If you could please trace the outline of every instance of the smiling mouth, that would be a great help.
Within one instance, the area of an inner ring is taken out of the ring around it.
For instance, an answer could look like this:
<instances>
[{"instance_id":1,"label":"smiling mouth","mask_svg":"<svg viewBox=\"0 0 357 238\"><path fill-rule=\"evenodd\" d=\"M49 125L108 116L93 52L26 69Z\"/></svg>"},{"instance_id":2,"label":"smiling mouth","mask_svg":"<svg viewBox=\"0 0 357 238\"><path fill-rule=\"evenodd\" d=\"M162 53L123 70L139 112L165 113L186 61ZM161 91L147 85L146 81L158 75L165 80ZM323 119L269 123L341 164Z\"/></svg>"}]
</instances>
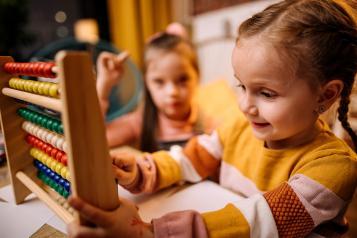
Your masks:
<instances>
[{"instance_id":1,"label":"smiling mouth","mask_svg":"<svg viewBox=\"0 0 357 238\"><path fill-rule=\"evenodd\" d=\"M252 125L257 128L261 128L271 125L268 123L260 123L252 122Z\"/></svg>"}]
</instances>

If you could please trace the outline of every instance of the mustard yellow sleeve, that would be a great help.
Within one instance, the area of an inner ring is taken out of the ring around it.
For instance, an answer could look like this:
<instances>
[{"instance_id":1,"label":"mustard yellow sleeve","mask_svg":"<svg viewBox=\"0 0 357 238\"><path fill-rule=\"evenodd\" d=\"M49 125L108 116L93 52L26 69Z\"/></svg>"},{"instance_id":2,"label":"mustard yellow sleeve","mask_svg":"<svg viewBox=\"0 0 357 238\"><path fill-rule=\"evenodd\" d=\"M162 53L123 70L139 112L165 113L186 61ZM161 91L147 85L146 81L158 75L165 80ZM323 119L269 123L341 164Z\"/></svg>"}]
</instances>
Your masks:
<instances>
[{"instance_id":1,"label":"mustard yellow sleeve","mask_svg":"<svg viewBox=\"0 0 357 238\"><path fill-rule=\"evenodd\" d=\"M181 173L179 164L170 156L168 152L164 151L160 151L152 154L157 170L157 179L158 177L157 185L157 189L161 189L172 185L178 182L182 179L181 177Z\"/></svg>"},{"instance_id":2,"label":"mustard yellow sleeve","mask_svg":"<svg viewBox=\"0 0 357 238\"><path fill-rule=\"evenodd\" d=\"M241 238L250 237L250 230L249 225L240 210L231 204L229 204L223 208L223 209L211 212L204 213L202 214L206 227L208 233L210 238L227 237L237 237Z\"/></svg>"}]
</instances>

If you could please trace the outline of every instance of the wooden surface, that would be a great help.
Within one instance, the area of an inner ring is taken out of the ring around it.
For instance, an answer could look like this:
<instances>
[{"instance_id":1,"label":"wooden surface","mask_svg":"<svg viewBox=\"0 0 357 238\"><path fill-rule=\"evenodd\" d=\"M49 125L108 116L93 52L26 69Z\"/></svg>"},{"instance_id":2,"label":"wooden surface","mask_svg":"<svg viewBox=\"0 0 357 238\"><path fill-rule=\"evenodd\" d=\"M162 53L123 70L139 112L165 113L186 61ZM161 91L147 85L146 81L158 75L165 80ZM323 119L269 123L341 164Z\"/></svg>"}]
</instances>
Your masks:
<instances>
[{"instance_id":1,"label":"wooden surface","mask_svg":"<svg viewBox=\"0 0 357 238\"><path fill-rule=\"evenodd\" d=\"M2 131L4 136L6 151L7 162L10 169L10 180L12 184L12 188L14 192L15 198L17 204L23 202L26 196L31 193L29 189L19 181L16 177L16 172L23 169L32 164L32 160L30 159L29 152L30 147L24 140L26 133L21 129L21 125L23 120L17 114L17 109L23 105L12 98L11 98L0 93L0 107L1 123ZM13 76L8 74L2 70L0 70L0 89L6 88L8 80ZM2 69L5 63L13 61L12 57L2 56L0 58L0 69Z\"/></svg>"},{"instance_id":2,"label":"wooden surface","mask_svg":"<svg viewBox=\"0 0 357 238\"><path fill-rule=\"evenodd\" d=\"M4 95L19 99L28 102L50 109L60 112L61 112L62 109L60 100L53 98L51 98L46 96L38 95L26 92L24 92L10 88L4 88L3 87L2 92Z\"/></svg>"},{"instance_id":3,"label":"wooden surface","mask_svg":"<svg viewBox=\"0 0 357 238\"><path fill-rule=\"evenodd\" d=\"M68 147L66 152L69 159L69 167L71 174L71 191L73 195L78 196L98 207L108 210L112 210L119 205L118 193L111 164L107 142L105 135L104 120L99 105L96 89L94 76L92 70L92 63L87 53L81 52L59 52L56 57L58 69L58 75L60 79L61 98L63 110L61 116L66 140ZM85 222L85 219L80 219L81 224Z\"/></svg>"}]
</instances>

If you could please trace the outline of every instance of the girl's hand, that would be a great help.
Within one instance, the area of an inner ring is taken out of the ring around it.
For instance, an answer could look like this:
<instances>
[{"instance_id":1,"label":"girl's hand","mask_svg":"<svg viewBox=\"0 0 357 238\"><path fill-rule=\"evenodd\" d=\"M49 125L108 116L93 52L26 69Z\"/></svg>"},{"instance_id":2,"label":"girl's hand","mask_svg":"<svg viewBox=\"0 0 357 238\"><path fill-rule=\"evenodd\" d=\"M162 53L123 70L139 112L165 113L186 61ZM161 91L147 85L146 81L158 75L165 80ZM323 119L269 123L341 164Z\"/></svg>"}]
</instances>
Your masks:
<instances>
[{"instance_id":1,"label":"girl's hand","mask_svg":"<svg viewBox=\"0 0 357 238\"><path fill-rule=\"evenodd\" d=\"M135 184L139 179L139 173L137 164L136 159L134 154L127 152L117 152L115 153L111 153L112 161L114 172L115 177L118 179L118 183L123 186L127 186L131 187L136 185Z\"/></svg>"},{"instance_id":2,"label":"girl's hand","mask_svg":"<svg viewBox=\"0 0 357 238\"><path fill-rule=\"evenodd\" d=\"M112 53L106 52L102 52L99 56L97 62L97 87L99 96L103 98L107 98L113 86L115 86L123 75L124 73L124 62L129 56L128 52L125 51L117 55Z\"/></svg>"},{"instance_id":3,"label":"girl's hand","mask_svg":"<svg viewBox=\"0 0 357 238\"><path fill-rule=\"evenodd\" d=\"M154 237L152 225L142 221L138 213L137 208L133 203L127 200L121 199L119 207L111 211L106 211L93 206L76 197L70 197L68 202L74 209L78 211L80 215L90 222L96 225L96 227L90 227L82 226L74 222L73 222L67 226L68 237L88 237L99 238L103 237L107 238L114 237L120 237L145 238Z\"/></svg>"}]
</instances>

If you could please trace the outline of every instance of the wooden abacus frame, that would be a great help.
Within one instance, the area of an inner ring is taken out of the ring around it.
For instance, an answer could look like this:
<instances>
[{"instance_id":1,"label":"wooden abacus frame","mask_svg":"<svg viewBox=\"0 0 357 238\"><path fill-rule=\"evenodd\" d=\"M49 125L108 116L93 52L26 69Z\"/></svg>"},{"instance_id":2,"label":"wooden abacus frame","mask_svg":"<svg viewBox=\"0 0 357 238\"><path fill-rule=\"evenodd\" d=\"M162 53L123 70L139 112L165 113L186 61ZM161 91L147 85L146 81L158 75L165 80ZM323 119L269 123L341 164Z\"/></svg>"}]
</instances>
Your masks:
<instances>
[{"instance_id":1,"label":"wooden abacus frame","mask_svg":"<svg viewBox=\"0 0 357 238\"><path fill-rule=\"evenodd\" d=\"M3 68L6 62L14 62L10 56L0 56L0 105L1 125L5 140L5 145L8 167L16 204L22 203L31 192L35 193L39 199L46 203L55 213L67 223L76 218L82 224L87 222L74 212L74 216L59 204L55 200L48 192L48 188L36 176L36 168L32 165L33 161L29 153L31 146L25 142L26 133L22 128L23 119L17 114L17 110L24 105L23 101L31 103L60 112L66 140L68 163L71 179L71 193L97 206L107 210L115 209L119 203L117 189L109 157L109 152L105 135L104 122L99 105L92 68L92 63L87 52L67 52L63 51L56 54L55 60L57 75L59 81L60 98L58 99L29 93L9 88L8 81L15 76L5 72Z\"/></svg>"}]
</instances>

